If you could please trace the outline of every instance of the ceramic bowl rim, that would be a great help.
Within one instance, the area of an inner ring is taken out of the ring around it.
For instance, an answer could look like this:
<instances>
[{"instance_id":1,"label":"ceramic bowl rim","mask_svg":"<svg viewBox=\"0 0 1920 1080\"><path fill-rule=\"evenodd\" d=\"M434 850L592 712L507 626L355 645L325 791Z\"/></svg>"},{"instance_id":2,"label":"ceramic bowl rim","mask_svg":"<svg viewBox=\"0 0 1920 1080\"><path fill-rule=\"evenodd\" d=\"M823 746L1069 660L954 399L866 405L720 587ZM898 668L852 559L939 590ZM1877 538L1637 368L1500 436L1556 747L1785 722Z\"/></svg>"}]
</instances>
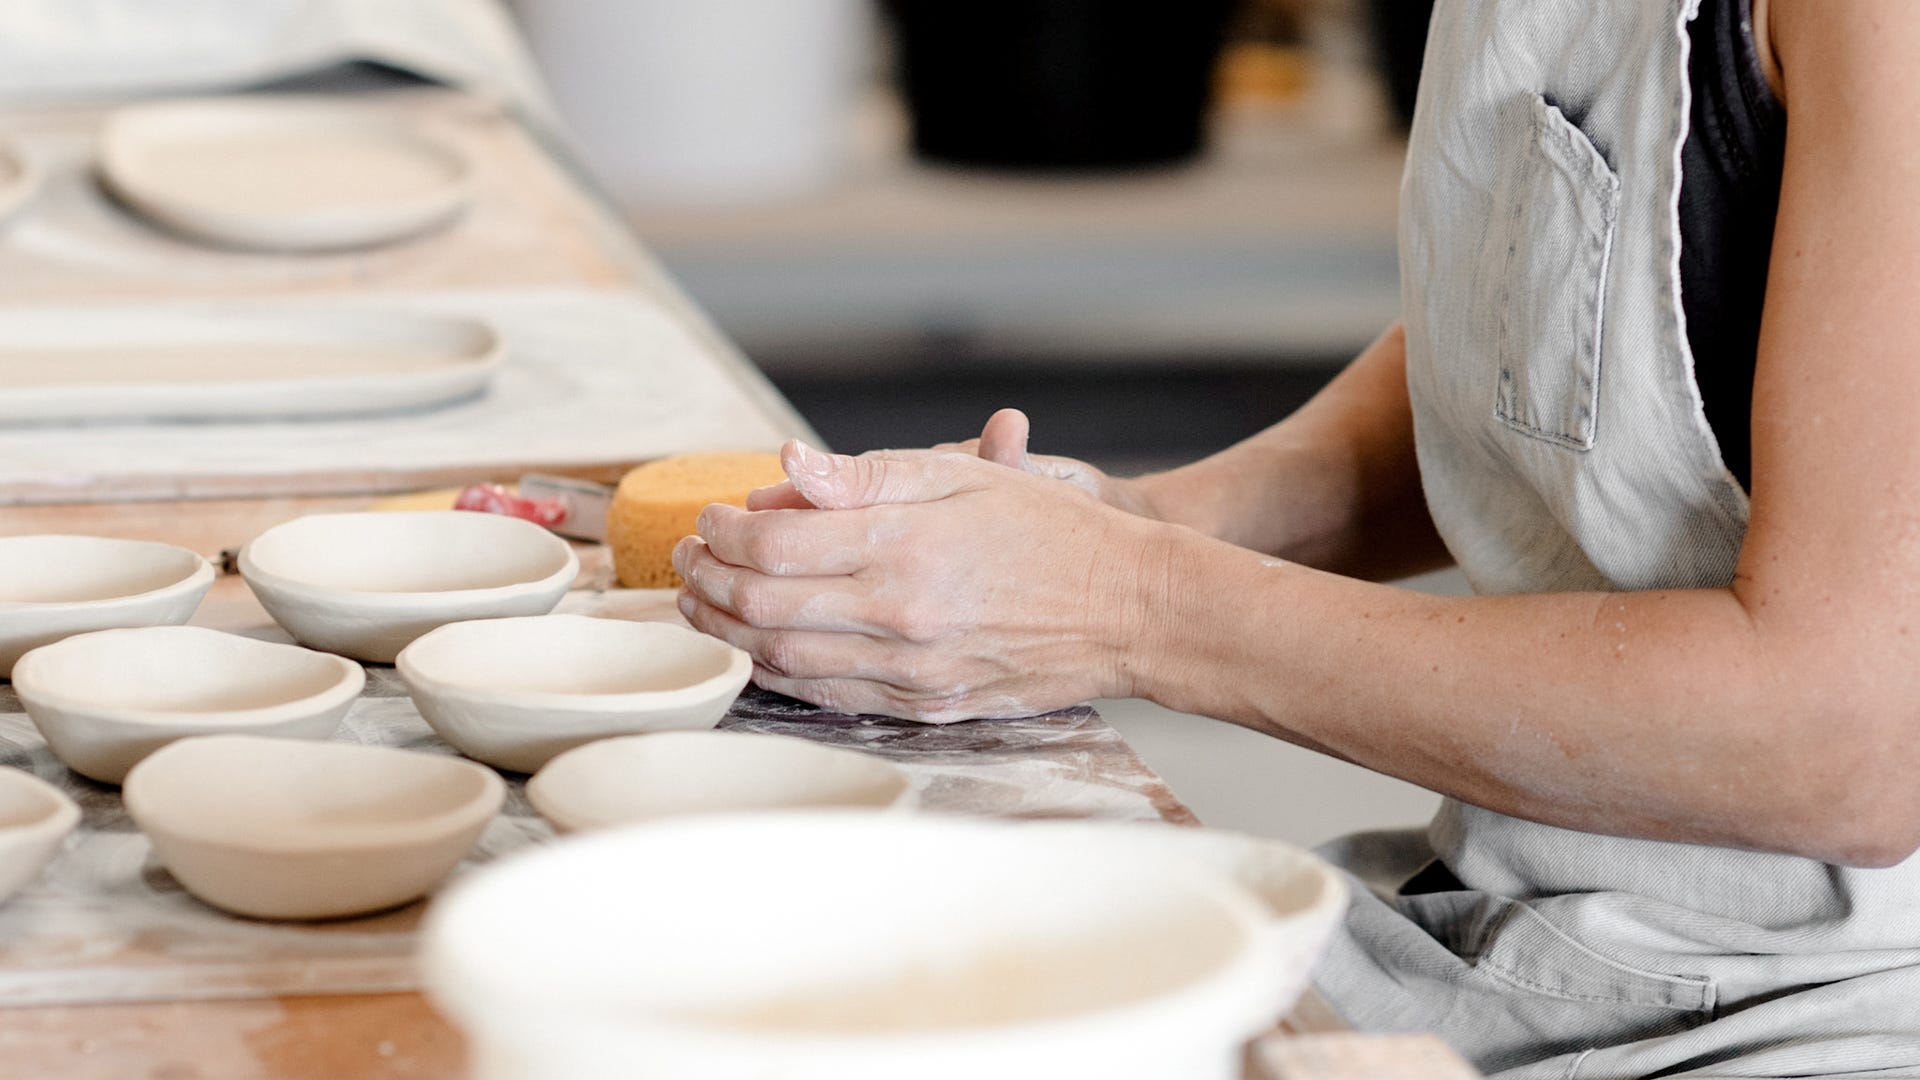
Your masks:
<instances>
[{"instance_id":1,"label":"ceramic bowl rim","mask_svg":"<svg viewBox=\"0 0 1920 1080\"><path fill-rule=\"evenodd\" d=\"M11 825L0 825L0 845L45 838L63 837L77 827L82 815L80 807L70 796L48 781L25 769L17 767L0 767L0 788L11 786L42 798L46 805L46 812L33 820Z\"/></svg>"},{"instance_id":2,"label":"ceramic bowl rim","mask_svg":"<svg viewBox=\"0 0 1920 1080\"><path fill-rule=\"evenodd\" d=\"M315 716L356 699L365 687L365 668L351 659L297 645L266 641L194 625L114 628L77 634L27 652L16 663L12 673L16 693L39 704L94 719L132 726L160 728L182 726L227 728L237 733L252 728L267 727ZM161 636L206 638L209 634L232 638L269 650L293 650L335 665L336 677L331 684L311 694L269 705L245 709L213 710L166 710L106 704L90 698L34 684L40 677L36 667L52 654L102 644L102 639Z\"/></svg>"},{"instance_id":3,"label":"ceramic bowl rim","mask_svg":"<svg viewBox=\"0 0 1920 1080\"><path fill-rule=\"evenodd\" d=\"M14 166L16 179L12 184L0 188L0 222L5 222L34 201L44 184L47 173L45 166L36 155L28 152L16 138L0 137L0 157Z\"/></svg>"},{"instance_id":4,"label":"ceramic bowl rim","mask_svg":"<svg viewBox=\"0 0 1920 1080\"><path fill-rule=\"evenodd\" d=\"M841 747L825 745L797 736L712 730L678 730L615 736L582 744L558 754L526 781L526 797L540 815L558 827L574 832L613 828L682 816L826 810L881 812L903 806L913 793L912 780L904 768L879 756ZM603 819L566 812L564 799L557 801L547 794L548 785L564 779L566 759L578 760L617 751L619 747L644 745L643 740L654 740L653 746L665 748L673 743L712 742L712 736L727 740L762 739L803 746L809 755L816 751L839 760L851 756L886 769L895 789L885 804L781 807L720 808L653 817ZM559 773L548 773L557 766L562 767ZM544 784L541 775L550 776Z\"/></svg>"},{"instance_id":5,"label":"ceramic bowl rim","mask_svg":"<svg viewBox=\"0 0 1920 1080\"><path fill-rule=\"evenodd\" d=\"M139 592L85 600L28 601L0 599L0 617L29 613L40 614L69 611L82 612L153 601L212 587L216 574L211 563L198 553L184 547L157 541L66 533L38 533L0 537L0 547L17 540L45 540L99 542L178 552L191 556L193 569L184 576L167 584Z\"/></svg>"},{"instance_id":6,"label":"ceramic bowl rim","mask_svg":"<svg viewBox=\"0 0 1920 1080\"><path fill-rule=\"evenodd\" d=\"M568 589L579 574L579 557L568 541L534 523L503 515L483 514L472 511L447 510L402 512L354 511L305 515L267 528L242 547L237 559L238 571L251 588L263 588L287 597L341 607L350 605L361 610L398 612L469 604L482 601L505 601ZM396 520L431 515L458 515L514 523L535 531L565 556L560 567L542 577L493 586L464 589L398 591L374 591L350 589L301 580L259 565L253 547L262 539L279 530L316 518L365 518L377 520Z\"/></svg>"},{"instance_id":7,"label":"ceramic bowl rim","mask_svg":"<svg viewBox=\"0 0 1920 1080\"><path fill-rule=\"evenodd\" d=\"M1205 1013L1220 1028L1233 1028L1249 1018L1219 1007L1232 1001L1226 990L1236 986L1271 986L1278 981L1268 968L1269 952L1261 943L1283 921L1290 924L1306 912L1290 913L1281 919L1251 917L1265 906L1250 888L1221 873L1196 876L1207 887L1201 892L1221 902L1244 934L1241 947L1210 970L1173 989L1147 998L1037 1019L1000 1024L907 1030L865 1035L758 1030L637 1010L622 1019L625 1031L653 1033L681 1047L749 1047L752 1053L773 1054L853 1041L886 1053L952 1046L956 1041L997 1047L1041 1036L1096 1036L1118 1022L1145 1027L1189 1027L1193 1012L1182 1018L1178 1002L1211 1004ZM468 897L490 888L503 872L492 870L455 883L423 923L420 960L427 992L462 1028L480 1016L474 1005L476 984L500 985L498 974L478 975L472 964L453 956L445 943L448 933L471 934L453 921L464 917ZM765 814L736 813L639 823L598 832L539 849L509 864L526 874L525 862L536 859L557 860L592 845L614 849L631 833L660 828L701 828L768 820ZM830 809L792 815L793 822L806 817L887 820L942 827L1005 823L958 817L891 817L870 811ZM545 1012L524 1019L533 1024L550 1024L557 1015ZM485 1019L496 1026L503 1020L496 1008ZM458 990L449 987L448 974L461 975Z\"/></svg>"},{"instance_id":8,"label":"ceramic bowl rim","mask_svg":"<svg viewBox=\"0 0 1920 1080\"><path fill-rule=\"evenodd\" d=\"M552 614L459 620L437 627L408 644L395 658L395 666L410 689L428 696L508 709L554 711L583 715L617 712L649 712L716 699L737 682L742 689L752 674L752 656L714 637L671 623L621 619L565 613ZM438 636L451 637L494 629L489 625L537 620L562 619L658 628L695 636L703 647L728 650L728 665L720 672L694 683L665 690L580 694L550 691L481 688L423 671L420 656L431 652L419 646Z\"/></svg>"},{"instance_id":9,"label":"ceramic bowl rim","mask_svg":"<svg viewBox=\"0 0 1920 1080\"><path fill-rule=\"evenodd\" d=\"M194 736L177 740L149 755L129 770L121 789L122 803L144 833L160 832L170 837L224 850L266 856L382 851L436 844L474 825L485 825L498 813L506 793L506 784L494 770L462 757L365 744L281 739L236 733ZM345 747L354 750L417 756L429 762L443 762L453 770L481 778L476 793L447 809L407 818L326 830L324 835L283 836L267 840L237 838L203 826L197 819L183 825L168 811L157 822L152 815L154 808L139 778L165 768L172 758L199 753L209 740L275 743L277 748Z\"/></svg>"}]
</instances>

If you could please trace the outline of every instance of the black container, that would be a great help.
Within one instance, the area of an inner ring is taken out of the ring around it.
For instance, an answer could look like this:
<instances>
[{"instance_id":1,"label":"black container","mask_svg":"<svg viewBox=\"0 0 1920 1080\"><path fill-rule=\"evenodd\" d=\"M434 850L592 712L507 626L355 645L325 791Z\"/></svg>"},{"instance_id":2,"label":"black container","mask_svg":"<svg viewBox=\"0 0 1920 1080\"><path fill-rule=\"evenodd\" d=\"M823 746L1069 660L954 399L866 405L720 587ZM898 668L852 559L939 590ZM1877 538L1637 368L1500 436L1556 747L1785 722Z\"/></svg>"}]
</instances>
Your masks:
<instances>
[{"instance_id":1,"label":"black container","mask_svg":"<svg viewBox=\"0 0 1920 1080\"><path fill-rule=\"evenodd\" d=\"M1396 115L1403 127L1411 123L1434 0L1371 0L1372 23L1378 57Z\"/></svg>"},{"instance_id":2,"label":"black container","mask_svg":"<svg viewBox=\"0 0 1920 1080\"><path fill-rule=\"evenodd\" d=\"M1232 0L892 0L886 5L897 33L902 81L912 117L914 148L920 156L944 162L1019 169L1124 168L1176 162L1192 157L1202 145L1215 65Z\"/></svg>"}]
</instances>

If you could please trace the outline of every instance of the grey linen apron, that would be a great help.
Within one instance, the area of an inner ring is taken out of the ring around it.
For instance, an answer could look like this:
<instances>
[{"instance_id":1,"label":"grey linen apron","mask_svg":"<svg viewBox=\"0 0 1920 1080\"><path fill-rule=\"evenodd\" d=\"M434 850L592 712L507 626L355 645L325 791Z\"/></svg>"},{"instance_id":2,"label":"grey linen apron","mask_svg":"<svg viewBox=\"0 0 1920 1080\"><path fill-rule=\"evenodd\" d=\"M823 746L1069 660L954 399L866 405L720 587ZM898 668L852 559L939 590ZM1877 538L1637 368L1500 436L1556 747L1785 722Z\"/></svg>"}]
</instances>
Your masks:
<instances>
[{"instance_id":1,"label":"grey linen apron","mask_svg":"<svg viewBox=\"0 0 1920 1080\"><path fill-rule=\"evenodd\" d=\"M1408 366L1423 483L1441 535L1479 593L1717 587L1729 584L1746 527L1747 497L1725 467L1701 406L1679 304L1677 193L1689 94L1686 27L1699 0L1440 0L1434 18L1402 194L1401 255ZM1426 831L1352 836L1326 850L1362 881L1347 927L1318 973L1320 989L1361 1030L1435 1030L1488 1073L1505 1078L1920 1076L1920 857L1883 871L1844 868L1795 857L1593 835L1532 823L1449 800ZM1452 877L1442 890L1402 896L1400 886L1436 857ZM1688 723L1686 702L1674 702L1672 723Z\"/></svg>"}]
</instances>

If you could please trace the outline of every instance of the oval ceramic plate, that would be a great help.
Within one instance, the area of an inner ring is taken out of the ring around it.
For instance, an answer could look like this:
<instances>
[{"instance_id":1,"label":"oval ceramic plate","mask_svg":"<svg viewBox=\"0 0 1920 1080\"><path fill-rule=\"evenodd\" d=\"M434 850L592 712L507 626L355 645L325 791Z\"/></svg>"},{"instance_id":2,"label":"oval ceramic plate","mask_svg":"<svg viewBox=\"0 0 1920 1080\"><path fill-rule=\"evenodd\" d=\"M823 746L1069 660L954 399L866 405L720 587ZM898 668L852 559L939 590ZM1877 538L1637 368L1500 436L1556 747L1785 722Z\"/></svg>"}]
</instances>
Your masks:
<instances>
[{"instance_id":1,"label":"oval ceramic plate","mask_svg":"<svg viewBox=\"0 0 1920 1080\"><path fill-rule=\"evenodd\" d=\"M43 172L36 162L12 141L0 139L0 224L3 224L25 208L37 194L43 179Z\"/></svg>"},{"instance_id":2,"label":"oval ceramic plate","mask_svg":"<svg viewBox=\"0 0 1920 1080\"><path fill-rule=\"evenodd\" d=\"M273 418L376 413L441 405L481 394L503 360L504 348L499 335L484 321L463 316L347 308L268 311L239 309L160 313L104 312L81 320L32 312L0 315L0 423Z\"/></svg>"},{"instance_id":3,"label":"oval ceramic plate","mask_svg":"<svg viewBox=\"0 0 1920 1080\"><path fill-rule=\"evenodd\" d=\"M29 535L0 538L0 678L9 677L14 664L28 651L80 633L111 628L176 624L188 621L216 579L210 563L190 550L156 542L74 535Z\"/></svg>"},{"instance_id":4,"label":"oval ceramic plate","mask_svg":"<svg viewBox=\"0 0 1920 1080\"><path fill-rule=\"evenodd\" d=\"M385 747L225 735L180 740L149 756L127 775L124 804L169 870L190 893L219 908L254 917L282 919L334 918L385 909L413 900L434 888L465 856L497 812L506 790L498 774L462 759Z\"/></svg>"},{"instance_id":5,"label":"oval ceramic plate","mask_svg":"<svg viewBox=\"0 0 1920 1080\"><path fill-rule=\"evenodd\" d=\"M372 662L389 663L414 639L449 622L550 613L574 582L580 565L570 545L542 527L517 518L466 511L427 511L408 513L369 512L309 515L267 530L243 548L237 561L243 577L270 615L304 645Z\"/></svg>"},{"instance_id":6,"label":"oval ceramic plate","mask_svg":"<svg viewBox=\"0 0 1920 1080\"><path fill-rule=\"evenodd\" d=\"M103 783L119 783L137 762L166 744L194 735L241 732L290 738L324 739L331 736L365 684L364 669L342 657L193 626L161 626L101 631L80 635L31 651L14 666L14 684L22 704L56 756L75 771Z\"/></svg>"},{"instance_id":7,"label":"oval ceramic plate","mask_svg":"<svg viewBox=\"0 0 1920 1080\"><path fill-rule=\"evenodd\" d=\"M560 831L578 831L688 814L809 809L878 809L894 806L906 796L911 786L903 770L869 754L819 745L800 738L733 732L693 731L619 737L593 742L564 753L545 766L527 785L528 800Z\"/></svg>"},{"instance_id":8,"label":"oval ceramic plate","mask_svg":"<svg viewBox=\"0 0 1920 1080\"><path fill-rule=\"evenodd\" d=\"M531 773L558 754L596 739L644 732L712 728L722 719L751 676L751 656L717 639L677 625L564 615L454 623L423 636L400 655L396 662L419 711L439 735L461 752L501 768Z\"/></svg>"},{"instance_id":9,"label":"oval ceramic plate","mask_svg":"<svg viewBox=\"0 0 1920 1080\"><path fill-rule=\"evenodd\" d=\"M384 113L364 107L299 98L241 97L135 105L115 113L102 133L99 164L103 181L128 206L166 228L220 244L256 249L314 251L380 245L446 225L463 211L471 198L471 166L466 156L450 145Z\"/></svg>"}]
</instances>

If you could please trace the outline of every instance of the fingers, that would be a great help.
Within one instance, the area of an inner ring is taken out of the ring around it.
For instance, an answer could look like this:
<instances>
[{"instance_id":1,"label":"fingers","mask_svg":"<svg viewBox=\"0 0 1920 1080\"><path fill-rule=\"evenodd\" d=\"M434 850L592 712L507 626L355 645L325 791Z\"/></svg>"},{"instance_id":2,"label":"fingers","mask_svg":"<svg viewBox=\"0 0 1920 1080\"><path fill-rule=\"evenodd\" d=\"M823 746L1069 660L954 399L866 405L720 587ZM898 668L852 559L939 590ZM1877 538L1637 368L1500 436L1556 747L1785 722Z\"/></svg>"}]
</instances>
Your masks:
<instances>
[{"instance_id":1,"label":"fingers","mask_svg":"<svg viewBox=\"0 0 1920 1080\"><path fill-rule=\"evenodd\" d=\"M706 543L694 536L683 539L673 553L674 566L690 592L698 599L753 627L863 633L877 633L878 629L858 618L865 603L846 578L779 577L728 564L716 558Z\"/></svg>"},{"instance_id":2,"label":"fingers","mask_svg":"<svg viewBox=\"0 0 1920 1080\"><path fill-rule=\"evenodd\" d=\"M994 463L1023 471L1027 470L1027 448L1030 431L1029 418L1018 409L1000 409L991 416L983 428L978 445L978 456Z\"/></svg>"},{"instance_id":3,"label":"fingers","mask_svg":"<svg viewBox=\"0 0 1920 1080\"><path fill-rule=\"evenodd\" d=\"M785 576L835 576L851 574L866 567L873 542L868 515L860 513L826 513L786 510L752 511L724 504L713 504L703 509L696 522L696 531L720 561L766 574Z\"/></svg>"},{"instance_id":4,"label":"fingers","mask_svg":"<svg viewBox=\"0 0 1920 1080\"><path fill-rule=\"evenodd\" d=\"M751 511L783 509L813 509L812 505L798 491L789 480L753 490L746 497L746 508Z\"/></svg>"},{"instance_id":5,"label":"fingers","mask_svg":"<svg viewBox=\"0 0 1920 1080\"><path fill-rule=\"evenodd\" d=\"M678 599L679 610L695 629L724 641L752 655L757 669L788 679L834 679L883 683L888 673L888 651L879 643L857 634L762 628L748 625L723 610L706 603L690 591L683 591Z\"/></svg>"},{"instance_id":6,"label":"fingers","mask_svg":"<svg viewBox=\"0 0 1920 1080\"><path fill-rule=\"evenodd\" d=\"M797 440L790 440L782 450L783 464L793 485L811 504L822 509L852 509L891 503L929 502L948 497L972 486L972 459L958 454L871 454L854 457L822 453Z\"/></svg>"}]
</instances>

